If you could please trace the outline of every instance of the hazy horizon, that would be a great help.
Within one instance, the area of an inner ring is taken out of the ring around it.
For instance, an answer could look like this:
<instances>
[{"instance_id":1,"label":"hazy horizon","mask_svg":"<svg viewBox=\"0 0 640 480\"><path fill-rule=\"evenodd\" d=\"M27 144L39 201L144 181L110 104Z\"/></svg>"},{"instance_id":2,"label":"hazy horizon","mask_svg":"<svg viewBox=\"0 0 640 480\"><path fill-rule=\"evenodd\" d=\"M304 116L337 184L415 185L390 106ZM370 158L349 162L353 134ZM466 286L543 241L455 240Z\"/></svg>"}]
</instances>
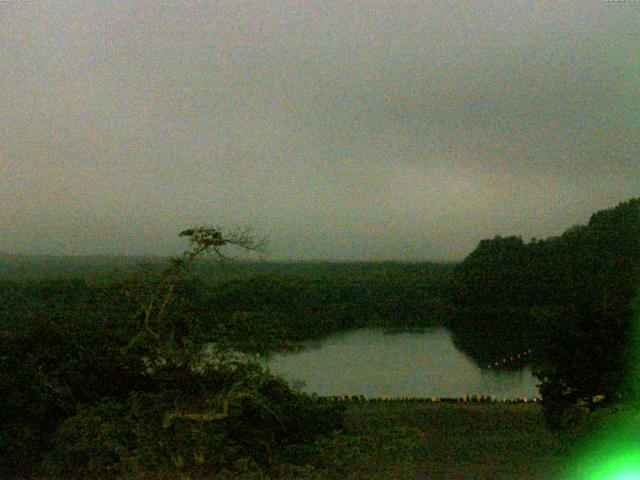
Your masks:
<instances>
[{"instance_id":1,"label":"hazy horizon","mask_svg":"<svg viewBox=\"0 0 640 480\"><path fill-rule=\"evenodd\" d=\"M439 263L444 264L461 262L472 251L466 252L461 258L374 258L366 259L330 258L273 258L270 252L271 248L267 240L267 249L262 252L244 252L236 250L231 253L231 258L236 261L245 262L292 263L369 263L382 263L386 262L399 263ZM97 258L120 259L135 258L166 259L171 256L178 254L188 247L188 242L183 242L183 249L178 249L172 252L162 253L120 253L116 252L92 253L36 253L25 251L11 251L0 249L0 256L48 257L65 258ZM555 235L540 237L523 238L523 241L528 242L535 238L542 239L558 236L571 227L567 226ZM601 210L615 208L615 204L592 212L589 216ZM499 235L495 235L485 238L479 238L473 248L482 240L494 238ZM588 218L583 222L574 223L570 226L587 225ZM522 236L513 233L505 236Z\"/></svg>"},{"instance_id":2,"label":"hazy horizon","mask_svg":"<svg viewBox=\"0 0 640 480\"><path fill-rule=\"evenodd\" d=\"M65 255L173 255L185 247L177 232L192 225L250 226L269 239L268 261L460 261L483 239L511 235L545 238L587 221L591 214L640 195L640 27L637 2L576 1L446 2L267 2L163 3L60 0L56 2L0 2L0 61L3 68L0 95L0 252Z\"/></svg>"}]
</instances>

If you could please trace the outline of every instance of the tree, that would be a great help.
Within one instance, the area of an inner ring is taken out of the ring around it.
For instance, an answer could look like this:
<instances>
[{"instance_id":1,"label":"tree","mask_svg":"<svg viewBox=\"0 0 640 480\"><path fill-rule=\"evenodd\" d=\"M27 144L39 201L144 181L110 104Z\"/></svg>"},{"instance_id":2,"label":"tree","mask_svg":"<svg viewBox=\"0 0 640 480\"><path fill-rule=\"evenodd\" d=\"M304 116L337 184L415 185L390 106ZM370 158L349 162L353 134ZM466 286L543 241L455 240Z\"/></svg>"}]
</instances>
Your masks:
<instances>
[{"instance_id":1,"label":"tree","mask_svg":"<svg viewBox=\"0 0 640 480\"><path fill-rule=\"evenodd\" d=\"M238 352L202 349L204 340L199 334L197 314L182 311L190 292L189 273L198 258L209 256L221 264L228 260L227 247L260 252L266 243L245 229L226 230L210 227L194 227L179 233L191 243L183 253L170 259L168 268L129 278L123 285L130 301L115 322L107 302L115 298L95 296L87 300L100 300L105 317L87 315L81 304L68 305L64 311L26 319L11 329L0 332L0 410L4 415L0 438L0 478L28 478L38 469L45 478L210 478L226 468L232 474L237 465L252 465L259 471L289 461L303 461L296 452L319 435L328 433L341 426L341 417L336 408L320 404ZM122 291L110 285L110 293Z\"/></svg>"},{"instance_id":2,"label":"tree","mask_svg":"<svg viewBox=\"0 0 640 480\"><path fill-rule=\"evenodd\" d=\"M524 244L519 237L496 237L492 240L484 240L455 270L450 288L450 299L462 310L449 321L460 344L471 346L474 357L488 361L480 354L513 347L509 339L522 350L533 349L545 413L550 427L562 427L564 413L579 404L593 410L614 401L624 394L624 375L632 325L631 300L635 295L640 275L640 199L633 199L594 214L587 225L571 227L559 236ZM487 337L493 338L493 345L486 341Z\"/></svg>"},{"instance_id":3,"label":"tree","mask_svg":"<svg viewBox=\"0 0 640 480\"><path fill-rule=\"evenodd\" d=\"M555 269L552 287L560 293L553 308L537 311L535 317L545 329L541 346L542 354L536 372L541 381L544 413L551 428L565 427L566 413L578 404L591 411L618 401L628 393L625 377L628 370L627 358L633 347L633 315L631 300L636 295L640 272L640 198L619 204L616 208L598 212L591 217L588 226L569 229L553 244Z\"/></svg>"},{"instance_id":4,"label":"tree","mask_svg":"<svg viewBox=\"0 0 640 480\"><path fill-rule=\"evenodd\" d=\"M521 237L503 237L497 236L491 240L482 240L476 249L456 267L451 284L450 294L453 301L458 304L472 307L520 304L523 271L526 249Z\"/></svg>"},{"instance_id":5,"label":"tree","mask_svg":"<svg viewBox=\"0 0 640 480\"><path fill-rule=\"evenodd\" d=\"M184 251L181 255L171 257L170 266L158 275L149 272L143 277L138 276L126 285L126 290L139 302L139 309L134 318L134 335L123 349L123 353L135 350L143 354L151 365L170 363L193 365L197 358L198 346L194 344L193 334L197 326L197 319L189 319L185 322L178 316L166 316L167 308L174 297L177 288L186 281L195 260L201 257L211 257L222 265L231 258L222 252L222 248L233 247L244 251L263 252L266 246L266 238L255 236L251 229L238 227L225 231L219 228L204 226L198 226L181 231L179 235L188 238L191 248Z\"/></svg>"}]
</instances>

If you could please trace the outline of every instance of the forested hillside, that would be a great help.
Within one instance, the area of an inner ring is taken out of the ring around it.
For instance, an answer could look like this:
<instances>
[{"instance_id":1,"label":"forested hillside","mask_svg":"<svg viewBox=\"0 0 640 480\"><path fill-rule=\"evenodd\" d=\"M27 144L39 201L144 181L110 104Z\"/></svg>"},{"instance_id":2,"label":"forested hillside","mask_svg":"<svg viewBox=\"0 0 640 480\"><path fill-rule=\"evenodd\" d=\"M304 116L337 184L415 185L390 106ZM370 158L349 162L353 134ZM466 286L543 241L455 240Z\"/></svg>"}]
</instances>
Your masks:
<instances>
[{"instance_id":1,"label":"forested hillside","mask_svg":"<svg viewBox=\"0 0 640 480\"><path fill-rule=\"evenodd\" d=\"M447 311L443 298L447 282L453 269L451 264L352 263L336 264L277 264L261 263L231 264L225 271L215 264L195 265L194 274L180 284L168 309L170 314L187 316L199 322L202 339L222 342L240 350L262 352L289 348L304 340L362 326L407 327L424 327L444 324ZM0 325L7 328L30 316L62 317L73 312L82 312L83 317L98 322L121 323L139 308L131 288L131 267L115 275L109 274L114 264L101 264L100 270L70 278L55 277L28 281L21 275L32 275L35 267L17 270L11 278L0 283ZM146 267L152 272L159 272L167 263L156 262ZM66 276L69 270L84 271L81 267L68 265L63 270ZM45 269L53 274L56 270L50 265L44 268L41 263L38 269Z\"/></svg>"},{"instance_id":2,"label":"forested hillside","mask_svg":"<svg viewBox=\"0 0 640 480\"><path fill-rule=\"evenodd\" d=\"M571 227L560 236L526 243L519 237L499 237L483 241L455 270L449 289L449 299L458 309L450 324L460 344L480 361L488 363L503 356L531 348L542 383L541 390L548 406L574 403L580 400L591 403L594 396L603 395L606 401L612 401L622 394L628 357L632 314L630 303L637 291L640 271L640 199L632 199L614 208L600 211L592 215L587 225Z\"/></svg>"}]
</instances>

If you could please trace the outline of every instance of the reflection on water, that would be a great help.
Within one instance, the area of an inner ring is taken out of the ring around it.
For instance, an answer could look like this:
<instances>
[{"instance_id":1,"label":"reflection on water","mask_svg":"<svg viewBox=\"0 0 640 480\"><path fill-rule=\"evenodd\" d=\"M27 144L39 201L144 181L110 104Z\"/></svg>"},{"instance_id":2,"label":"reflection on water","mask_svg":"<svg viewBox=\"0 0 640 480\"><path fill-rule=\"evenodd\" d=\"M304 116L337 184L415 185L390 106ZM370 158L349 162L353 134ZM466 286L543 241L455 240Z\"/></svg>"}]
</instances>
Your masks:
<instances>
[{"instance_id":1,"label":"reflection on water","mask_svg":"<svg viewBox=\"0 0 640 480\"><path fill-rule=\"evenodd\" d=\"M275 355L266 360L269 369L290 381L304 381L303 391L323 396L338 395L363 395L368 398L383 397L459 397L465 395L489 395L498 398L538 397L537 380L528 368L514 373L481 370L465 355L456 349L447 330L439 328L420 333L410 332L387 334L381 329L362 329L335 335L319 342L314 342L300 352Z\"/></svg>"}]
</instances>

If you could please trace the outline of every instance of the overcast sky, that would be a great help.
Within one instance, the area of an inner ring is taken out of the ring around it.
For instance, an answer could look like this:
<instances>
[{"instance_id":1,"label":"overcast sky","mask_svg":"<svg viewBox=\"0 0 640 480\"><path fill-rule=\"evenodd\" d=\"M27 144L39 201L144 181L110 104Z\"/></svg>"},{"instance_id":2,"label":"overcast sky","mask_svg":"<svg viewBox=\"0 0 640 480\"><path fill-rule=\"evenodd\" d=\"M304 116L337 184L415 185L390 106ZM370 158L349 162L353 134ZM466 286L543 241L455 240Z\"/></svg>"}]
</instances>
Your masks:
<instances>
[{"instance_id":1,"label":"overcast sky","mask_svg":"<svg viewBox=\"0 0 640 480\"><path fill-rule=\"evenodd\" d=\"M274 1L162 2L0 1L0 251L63 254L172 254L184 247L176 233L194 224L249 225L270 238L270 259L461 260L483 238L513 234L539 238L558 234L572 225L587 222L590 214L640 194L640 2L574 1Z\"/></svg>"}]
</instances>

